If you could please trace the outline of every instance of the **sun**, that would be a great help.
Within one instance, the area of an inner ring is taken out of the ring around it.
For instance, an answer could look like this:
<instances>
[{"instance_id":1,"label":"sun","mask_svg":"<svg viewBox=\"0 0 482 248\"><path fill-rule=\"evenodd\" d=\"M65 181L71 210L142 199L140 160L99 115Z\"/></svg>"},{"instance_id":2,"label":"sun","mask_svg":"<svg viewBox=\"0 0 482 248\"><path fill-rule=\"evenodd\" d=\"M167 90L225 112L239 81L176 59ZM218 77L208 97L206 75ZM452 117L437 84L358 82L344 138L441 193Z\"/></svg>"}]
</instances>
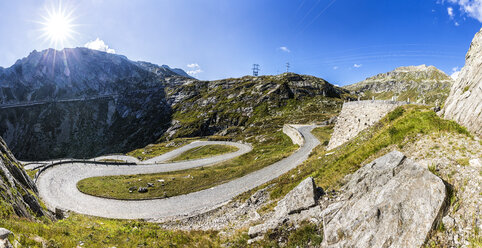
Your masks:
<instances>
[{"instance_id":1,"label":"sun","mask_svg":"<svg viewBox=\"0 0 482 248\"><path fill-rule=\"evenodd\" d=\"M74 18L72 17L73 11L69 11L65 8L62 7L61 2L57 7L46 8L46 15L41 18L43 19L40 23L42 26L41 30L42 32L42 36L45 40L49 41L51 45L55 46L55 48L64 47L67 41L73 38L75 24L74 26L73 22Z\"/></svg>"}]
</instances>

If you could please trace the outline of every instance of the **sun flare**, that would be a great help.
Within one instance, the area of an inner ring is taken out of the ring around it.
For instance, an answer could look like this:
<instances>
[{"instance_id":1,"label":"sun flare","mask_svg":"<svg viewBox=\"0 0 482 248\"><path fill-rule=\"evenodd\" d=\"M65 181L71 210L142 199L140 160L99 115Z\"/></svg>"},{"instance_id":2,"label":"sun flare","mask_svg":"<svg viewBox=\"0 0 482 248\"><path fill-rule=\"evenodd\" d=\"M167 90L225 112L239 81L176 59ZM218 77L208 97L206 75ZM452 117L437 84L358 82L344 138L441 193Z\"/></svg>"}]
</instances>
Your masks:
<instances>
[{"instance_id":1,"label":"sun flare","mask_svg":"<svg viewBox=\"0 0 482 248\"><path fill-rule=\"evenodd\" d=\"M42 37L48 41L57 48L60 46L63 47L67 41L73 38L74 30L74 26L73 22L72 11L68 11L59 4L58 8L51 8L46 10L47 15L41 18L44 20L41 22L42 26Z\"/></svg>"}]
</instances>

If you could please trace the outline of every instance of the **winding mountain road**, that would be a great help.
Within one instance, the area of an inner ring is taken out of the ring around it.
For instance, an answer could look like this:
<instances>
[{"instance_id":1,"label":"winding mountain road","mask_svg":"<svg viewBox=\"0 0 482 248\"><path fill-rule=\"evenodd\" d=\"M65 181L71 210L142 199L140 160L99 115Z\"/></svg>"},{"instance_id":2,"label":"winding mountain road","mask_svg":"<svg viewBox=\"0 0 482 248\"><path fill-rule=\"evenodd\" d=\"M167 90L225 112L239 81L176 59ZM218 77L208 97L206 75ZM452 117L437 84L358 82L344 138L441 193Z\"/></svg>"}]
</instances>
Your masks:
<instances>
[{"instance_id":1,"label":"winding mountain road","mask_svg":"<svg viewBox=\"0 0 482 248\"><path fill-rule=\"evenodd\" d=\"M194 142L181 148L145 162L146 164L132 166L120 165L106 165L77 163L56 165L43 171L38 177L37 184L40 196L44 201L49 209L53 210L57 208L94 216L121 219L144 219L158 221L177 219L209 211L227 202L236 196L242 193L278 177L299 165L306 160L312 149L320 143L310 132L316 126L294 126L302 135L305 140L303 146L290 156L264 168L226 183L207 189L183 195L163 199L141 200L116 200L92 196L80 192L76 186L77 182L83 179L92 177L103 176L159 173L210 165L236 157L248 152L252 149L249 145L232 142L218 142L206 141ZM165 161L170 159L191 148L208 144L225 144L239 147L238 151L209 158L172 163L158 164L147 164L149 163Z\"/></svg>"}]
</instances>

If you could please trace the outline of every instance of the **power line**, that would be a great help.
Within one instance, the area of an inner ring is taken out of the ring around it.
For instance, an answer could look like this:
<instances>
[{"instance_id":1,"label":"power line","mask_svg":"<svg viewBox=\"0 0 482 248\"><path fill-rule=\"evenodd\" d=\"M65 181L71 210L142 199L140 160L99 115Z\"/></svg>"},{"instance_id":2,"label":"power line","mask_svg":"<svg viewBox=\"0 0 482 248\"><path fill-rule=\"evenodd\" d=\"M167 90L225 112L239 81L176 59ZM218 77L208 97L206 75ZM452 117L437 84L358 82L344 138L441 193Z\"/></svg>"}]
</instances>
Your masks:
<instances>
[{"instance_id":1,"label":"power line","mask_svg":"<svg viewBox=\"0 0 482 248\"><path fill-rule=\"evenodd\" d=\"M253 64L253 69L252 67L253 72L253 76L257 77L260 69L259 66L259 64Z\"/></svg>"}]
</instances>

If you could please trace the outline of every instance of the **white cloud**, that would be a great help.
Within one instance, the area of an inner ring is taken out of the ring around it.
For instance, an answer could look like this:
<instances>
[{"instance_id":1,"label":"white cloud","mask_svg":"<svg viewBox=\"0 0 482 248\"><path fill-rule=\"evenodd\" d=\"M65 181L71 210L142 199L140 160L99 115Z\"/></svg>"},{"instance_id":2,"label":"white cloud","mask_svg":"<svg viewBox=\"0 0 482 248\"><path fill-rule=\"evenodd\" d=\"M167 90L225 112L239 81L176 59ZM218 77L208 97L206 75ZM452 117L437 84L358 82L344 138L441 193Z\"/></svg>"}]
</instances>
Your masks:
<instances>
[{"instance_id":1,"label":"white cloud","mask_svg":"<svg viewBox=\"0 0 482 248\"><path fill-rule=\"evenodd\" d=\"M84 45L84 47L95 50L97 50L105 52L114 54L116 53L114 49L109 48L109 47L104 41L99 39L100 38L96 38L96 40L88 42Z\"/></svg>"},{"instance_id":2,"label":"white cloud","mask_svg":"<svg viewBox=\"0 0 482 248\"><path fill-rule=\"evenodd\" d=\"M460 68L458 67L454 67L453 69L452 67L452 72L451 77L453 80L457 80L458 77L460 72Z\"/></svg>"},{"instance_id":3,"label":"white cloud","mask_svg":"<svg viewBox=\"0 0 482 248\"><path fill-rule=\"evenodd\" d=\"M337 70L339 67L338 66L334 66L333 69L333 70Z\"/></svg>"},{"instance_id":4,"label":"white cloud","mask_svg":"<svg viewBox=\"0 0 482 248\"><path fill-rule=\"evenodd\" d=\"M197 70L193 70L187 71L188 74L193 76L203 72L203 70L201 69L195 69Z\"/></svg>"},{"instance_id":5,"label":"white cloud","mask_svg":"<svg viewBox=\"0 0 482 248\"><path fill-rule=\"evenodd\" d=\"M199 65L200 64L194 63L190 63L192 64L188 64L187 67L191 69L187 71L188 74L193 76L203 72L203 71Z\"/></svg>"},{"instance_id":6,"label":"white cloud","mask_svg":"<svg viewBox=\"0 0 482 248\"><path fill-rule=\"evenodd\" d=\"M353 66L354 68L358 68L362 67L362 64L354 64Z\"/></svg>"},{"instance_id":7,"label":"white cloud","mask_svg":"<svg viewBox=\"0 0 482 248\"><path fill-rule=\"evenodd\" d=\"M279 48L279 49L285 52L290 53L291 52L286 46L282 46L280 47Z\"/></svg>"},{"instance_id":8,"label":"white cloud","mask_svg":"<svg viewBox=\"0 0 482 248\"><path fill-rule=\"evenodd\" d=\"M454 16L453 9L452 7L448 7L447 10L448 14L450 17L451 18L455 17Z\"/></svg>"},{"instance_id":9,"label":"white cloud","mask_svg":"<svg viewBox=\"0 0 482 248\"><path fill-rule=\"evenodd\" d=\"M190 68L199 68L200 66L196 63L191 63L193 64L188 64L187 67Z\"/></svg>"},{"instance_id":10,"label":"white cloud","mask_svg":"<svg viewBox=\"0 0 482 248\"><path fill-rule=\"evenodd\" d=\"M480 22L482 22L482 0L446 0L450 3L458 5L463 12L469 16L476 19Z\"/></svg>"}]
</instances>

